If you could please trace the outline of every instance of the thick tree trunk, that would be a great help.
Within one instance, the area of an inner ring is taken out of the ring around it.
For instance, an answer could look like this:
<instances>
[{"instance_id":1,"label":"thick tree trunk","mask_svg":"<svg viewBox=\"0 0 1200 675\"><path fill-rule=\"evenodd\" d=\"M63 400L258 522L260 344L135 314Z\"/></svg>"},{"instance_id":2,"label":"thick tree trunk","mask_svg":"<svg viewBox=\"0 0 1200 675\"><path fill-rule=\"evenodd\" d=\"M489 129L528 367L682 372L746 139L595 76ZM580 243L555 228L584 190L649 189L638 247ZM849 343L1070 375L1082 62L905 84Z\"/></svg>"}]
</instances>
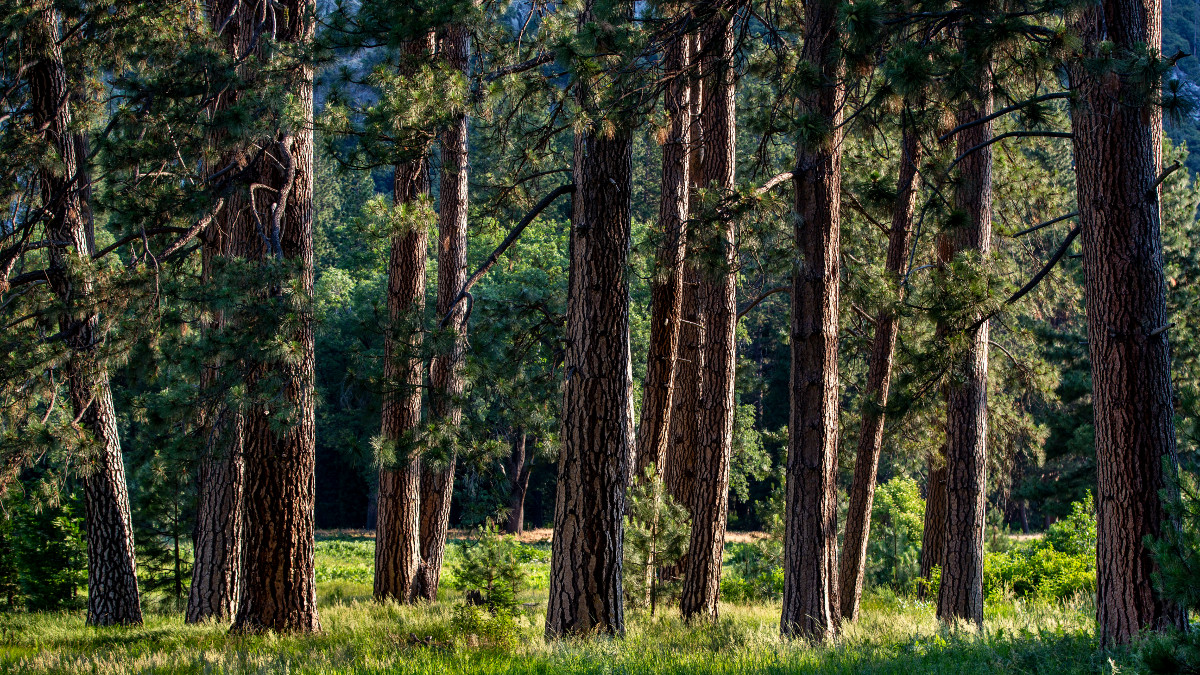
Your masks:
<instances>
[{"instance_id":1,"label":"thick tree trunk","mask_svg":"<svg viewBox=\"0 0 1200 675\"><path fill-rule=\"evenodd\" d=\"M275 189L275 199L259 201L255 218L270 226L274 256L298 266L300 299L291 298L286 287L266 287L263 301L272 305L276 315L295 315L284 324L288 333L282 337L299 347L297 358L285 362L271 361L256 363L247 386L253 392L264 380L281 382L281 391L273 392L268 400L254 403L245 413L243 452L245 467L243 582L233 630L243 632L269 630L287 632L312 632L320 629L316 604L314 555L315 447L314 328L309 302L313 289L313 69L306 63L293 66L288 87L303 118L294 128L282 130L269 142L273 159L266 159L256 183ZM313 39L315 5L309 0L287 0L272 13L277 16L276 41L304 46ZM242 227L243 246L250 257L262 259L271 255L258 233ZM271 418L281 413L292 417L282 427Z\"/></svg>"},{"instance_id":2,"label":"thick tree trunk","mask_svg":"<svg viewBox=\"0 0 1200 675\"><path fill-rule=\"evenodd\" d=\"M375 560L374 595L376 600L412 601L417 596L418 574L422 562L420 536L422 467L415 435L421 422L424 361L420 353L425 302L428 232L423 223L416 223L409 230L393 234L388 272L388 296L389 326L385 336L384 391L381 433L395 455L380 465ZM395 167L393 200L396 205L413 205L428 197L430 187L428 160L422 156ZM430 40L415 41L409 50L415 55L427 54L433 46Z\"/></svg>"},{"instance_id":3,"label":"thick tree trunk","mask_svg":"<svg viewBox=\"0 0 1200 675\"><path fill-rule=\"evenodd\" d=\"M442 133L438 249L437 317L445 317L467 278L468 208L468 117L460 113ZM421 547L422 563L418 586L419 595L430 602L436 599L446 546L456 458L452 448L439 456L427 459L423 466L421 488ZM464 388L462 365L465 348L465 303L458 303L447 325L455 334L449 349L434 356L430 366L430 421L456 430L461 422L461 411L458 402ZM470 34L464 26L451 26L443 39L441 51L450 66L466 74L469 70Z\"/></svg>"},{"instance_id":4,"label":"thick tree trunk","mask_svg":"<svg viewBox=\"0 0 1200 675\"><path fill-rule=\"evenodd\" d=\"M944 620L965 619L981 625L983 617L983 570L986 497L987 384L989 327L986 321L968 335L965 353L956 356L946 387L946 527L942 569L938 600L938 617ZM947 234L954 255L967 251L976 253L980 259L986 258L991 248L992 154L989 146L965 156L960 165L960 176L955 188L956 208L964 214L963 223ZM990 68L982 65L979 94L960 108L959 123L974 121L991 114ZM985 143L992 137L992 124L988 122L960 131L957 141L959 154Z\"/></svg>"},{"instance_id":5,"label":"thick tree trunk","mask_svg":"<svg viewBox=\"0 0 1200 675\"><path fill-rule=\"evenodd\" d=\"M721 566L728 511L728 492L734 416L737 258L734 221L718 209L715 222L705 224L696 244L704 248L707 260L715 261L711 269L702 269L696 295L703 315L704 337L702 348L705 370L696 422L696 477L691 503L692 523L680 608L683 618L717 618ZM702 110L702 157L697 184L722 196L731 194L734 188L736 155L735 111L735 73L732 62L735 38L732 17L721 17L705 33L701 67L705 93Z\"/></svg>"},{"instance_id":6,"label":"thick tree trunk","mask_svg":"<svg viewBox=\"0 0 1200 675\"><path fill-rule=\"evenodd\" d=\"M531 464L527 464L526 457L526 450L527 434L523 429L514 431L507 471L510 484L509 510L505 532L518 535L523 532L524 503L529 481Z\"/></svg>"},{"instance_id":7,"label":"thick tree trunk","mask_svg":"<svg viewBox=\"0 0 1200 675\"><path fill-rule=\"evenodd\" d=\"M614 126L604 130L595 125L577 132L575 143L573 211L567 325L566 379L564 386L562 446L559 463L549 598L546 622L546 637L599 633L624 634L622 579L623 522L629 445L626 371L629 323L627 263L631 227L632 135L627 120L613 119ZM594 22L625 23L632 17L632 3L594 3L589 0L579 19L583 31ZM587 110L602 109L588 83L580 82L579 100Z\"/></svg>"},{"instance_id":8,"label":"thick tree trunk","mask_svg":"<svg viewBox=\"0 0 1200 675\"><path fill-rule=\"evenodd\" d=\"M194 564L185 617L189 624L208 620L231 621L237 608L241 562L243 516L244 470L241 443L242 429L240 415L223 407L216 412L216 418L206 425L208 432L207 446L200 462L199 479L199 499L194 546Z\"/></svg>"},{"instance_id":9,"label":"thick tree trunk","mask_svg":"<svg viewBox=\"0 0 1200 675\"><path fill-rule=\"evenodd\" d=\"M41 192L46 221L46 236L55 244L49 247L49 286L64 307L58 324L70 352L66 368L67 387L78 424L90 438L89 451L82 468L86 513L89 594L87 620L90 625L140 624L142 620L134 554L134 541L122 454L107 371L96 350L103 341L98 313L87 304L94 290L94 280L80 272L80 262L94 254L90 229L90 205L83 202L81 196L89 193L83 159L76 154L83 142L71 129L70 89L60 44L59 16L47 3L30 29L28 45L35 59L27 71L34 126L58 154L61 164L40 169Z\"/></svg>"},{"instance_id":10,"label":"thick tree trunk","mask_svg":"<svg viewBox=\"0 0 1200 675\"><path fill-rule=\"evenodd\" d=\"M237 609L240 579L243 524L244 466L242 452L243 419L240 411L229 409L224 403L221 378L225 365L218 361L208 365L201 373L201 392L207 401L202 406L200 425L205 439L204 453L199 462L198 481L199 496L193 540L194 561L185 618L189 624L208 620L231 621ZM232 234L246 204L237 193L225 196L226 203L206 230L202 250L202 280L216 291L213 273L218 259L229 256ZM224 0L210 6L208 19L217 29L234 8L236 0ZM226 50L233 52L242 48L236 22L222 34ZM219 309L202 325L202 330L215 333L225 330L226 316ZM211 109L217 112L234 104L235 92L228 91L218 96ZM236 159L235 151L224 154L215 166L217 170ZM217 146L225 140L226 134L217 131L211 134L212 145Z\"/></svg>"},{"instance_id":11,"label":"thick tree trunk","mask_svg":"<svg viewBox=\"0 0 1200 675\"><path fill-rule=\"evenodd\" d=\"M1185 626L1185 611L1155 593L1152 576L1157 566L1144 538L1159 536L1167 519L1160 495L1178 465L1173 414L1162 245L1159 196L1156 189L1161 160L1162 119L1153 94L1147 94L1143 71L1122 72L1121 60L1136 54L1140 45L1161 49L1161 5L1155 0L1110 0L1086 10L1081 25L1085 58L1098 58L1113 71L1099 74L1091 65L1074 64L1070 71L1072 88L1079 94L1071 111L1087 300L1088 340L1092 372L1097 476L1098 623L1103 645L1129 642L1140 630ZM1102 43L1111 47L1111 57L1099 54Z\"/></svg>"},{"instance_id":12,"label":"thick tree trunk","mask_svg":"<svg viewBox=\"0 0 1200 675\"><path fill-rule=\"evenodd\" d=\"M786 474L785 574L781 633L820 641L833 636L837 631L839 610L837 576L837 512L838 366L837 362L840 258L840 201L842 138L843 68L838 56L838 5L831 0L806 0L804 39L801 58L822 75L819 89L806 97L805 111L822 117L829 126L824 137L803 139L798 143L796 168L794 172L797 258L793 277L791 338L792 342L791 406Z\"/></svg>"},{"instance_id":13,"label":"thick tree trunk","mask_svg":"<svg viewBox=\"0 0 1200 675\"><path fill-rule=\"evenodd\" d=\"M839 581L842 619L853 622L857 617L861 597L877 472L884 431L885 416L900 318L894 306L888 305L877 312L862 412L862 421L850 494L841 560ZM921 152L918 131L907 121L903 126L897 196L893 211L885 268L888 283L903 296L902 279L906 271L917 193L916 178Z\"/></svg>"},{"instance_id":14,"label":"thick tree trunk","mask_svg":"<svg viewBox=\"0 0 1200 675\"><path fill-rule=\"evenodd\" d=\"M922 544L919 567L921 579L930 580L934 569L942 566L944 559L946 528L946 468L943 448L938 456L930 455L928 459L928 475ZM926 590L923 585L919 590L919 596L924 598Z\"/></svg>"}]
</instances>

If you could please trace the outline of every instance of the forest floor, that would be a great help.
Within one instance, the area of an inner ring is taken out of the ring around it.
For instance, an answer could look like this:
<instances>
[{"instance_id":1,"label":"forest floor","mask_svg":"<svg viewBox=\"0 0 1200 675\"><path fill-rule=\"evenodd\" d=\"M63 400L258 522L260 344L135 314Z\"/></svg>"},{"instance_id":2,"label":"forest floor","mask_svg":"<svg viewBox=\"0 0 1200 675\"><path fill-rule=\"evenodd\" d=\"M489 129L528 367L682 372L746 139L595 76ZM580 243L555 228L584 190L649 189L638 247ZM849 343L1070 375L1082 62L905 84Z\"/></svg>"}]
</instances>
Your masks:
<instances>
[{"instance_id":1,"label":"forest floor","mask_svg":"<svg viewBox=\"0 0 1200 675\"><path fill-rule=\"evenodd\" d=\"M1145 644L1133 650L1101 651L1095 638L1094 608L1088 599L1059 603L989 602L983 630L940 625L930 604L884 591L868 592L859 621L846 626L837 641L816 645L781 640L778 635L779 603L721 604L721 619L714 624L685 624L672 609L651 617L645 611L630 611L625 639L600 638L547 642L542 636L549 555L530 562L532 586L521 598L529 609L512 622L490 623L462 607L461 593L446 583L439 604L408 607L371 601L372 537L325 533L318 542L317 573L322 633L310 636L231 636L224 624L184 625L179 610L147 602L145 626L100 628L85 627L82 611L0 615L0 673L288 673L292 674L441 673L904 673L1093 673L1172 672L1171 644ZM455 550L451 548L447 581L452 582Z\"/></svg>"}]
</instances>

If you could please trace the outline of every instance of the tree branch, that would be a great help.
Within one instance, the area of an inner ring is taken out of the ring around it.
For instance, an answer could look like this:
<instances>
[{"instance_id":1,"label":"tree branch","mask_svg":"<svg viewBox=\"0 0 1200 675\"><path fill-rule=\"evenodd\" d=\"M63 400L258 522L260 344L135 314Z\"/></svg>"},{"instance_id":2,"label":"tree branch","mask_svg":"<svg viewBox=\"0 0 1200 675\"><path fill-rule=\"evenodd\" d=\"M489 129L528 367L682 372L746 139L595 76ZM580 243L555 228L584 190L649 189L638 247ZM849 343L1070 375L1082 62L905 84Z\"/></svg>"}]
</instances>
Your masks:
<instances>
[{"instance_id":1,"label":"tree branch","mask_svg":"<svg viewBox=\"0 0 1200 675\"><path fill-rule=\"evenodd\" d=\"M737 320L739 320L755 307L768 297L777 293L784 292L790 293L792 289L790 286L780 286L763 293L756 298L737 314Z\"/></svg>"},{"instance_id":2,"label":"tree branch","mask_svg":"<svg viewBox=\"0 0 1200 675\"><path fill-rule=\"evenodd\" d=\"M1057 223L1074 217L1079 215L1079 211L1074 211L1069 213L1012 234L1007 236L1010 238L1017 238L1032 233L1050 226Z\"/></svg>"},{"instance_id":3,"label":"tree branch","mask_svg":"<svg viewBox=\"0 0 1200 675\"><path fill-rule=\"evenodd\" d=\"M465 283L455 298L439 325L440 328L445 328L460 302L469 295L470 289L485 275L504 253L519 237L527 227L541 212L562 195L575 192L575 184L567 184L557 188L547 195L522 218L505 239Z\"/></svg>"},{"instance_id":4,"label":"tree branch","mask_svg":"<svg viewBox=\"0 0 1200 675\"><path fill-rule=\"evenodd\" d=\"M1036 97L1001 109L985 117L958 125L938 138L938 142L943 142L963 130L974 127L1033 104L1048 100L1070 98L1071 92L1057 92Z\"/></svg>"}]
</instances>

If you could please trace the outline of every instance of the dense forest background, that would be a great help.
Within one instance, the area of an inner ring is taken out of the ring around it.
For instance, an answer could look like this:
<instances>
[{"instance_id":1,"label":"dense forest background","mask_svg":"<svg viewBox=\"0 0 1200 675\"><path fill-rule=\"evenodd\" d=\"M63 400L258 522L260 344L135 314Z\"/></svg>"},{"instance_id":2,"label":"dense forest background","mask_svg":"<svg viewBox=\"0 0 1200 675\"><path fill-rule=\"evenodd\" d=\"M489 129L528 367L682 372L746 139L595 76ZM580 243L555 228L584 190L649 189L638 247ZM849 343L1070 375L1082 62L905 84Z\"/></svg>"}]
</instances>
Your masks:
<instances>
[{"instance_id":1,"label":"dense forest background","mask_svg":"<svg viewBox=\"0 0 1200 675\"><path fill-rule=\"evenodd\" d=\"M467 434L451 508L453 526L470 527L506 517L510 494L508 460L516 429L530 437L531 469L523 517L528 528L552 523L566 284L569 201L548 208L505 255L502 274L488 275L477 287L468 357ZM377 472L371 441L379 435L387 242L379 201L391 188L391 169L354 170L339 163L337 145L318 139L315 176L317 426L316 521L318 528L373 528ZM1068 514L1095 482L1090 381L1084 335L1080 264L1069 261L992 329L996 355L989 384L990 448L988 519L994 528L1035 531ZM139 542L170 580L178 579L168 542L188 537L194 524L195 482L187 450L178 448L177 421L160 410L186 398L184 373L173 365L173 354L142 343L113 375ZM730 530L761 530L776 526L781 505L788 410L787 295L764 299L738 324L737 419L732 465ZM894 168L880 162L893 138L853 138L846 159L846 184L852 197L842 225L846 234L843 324L840 485L846 490L854 464L852 455L869 343L862 319L878 301L884 239L874 225L886 211ZM1179 411L1200 413L1200 342L1200 252L1191 244L1200 233L1194 214L1200 193L1191 175L1200 168L1200 154L1187 154L1187 146L1200 143L1200 113L1188 110L1167 119L1170 158L1182 158L1188 170L1175 173L1164 184L1164 236L1171 311L1177 326L1172 344ZM1017 286L1057 245L1051 232L1009 241L1003 235L1072 210L1073 188L1068 141L1032 139L996 152L996 218L1006 276ZM890 418L879 473L880 484L898 476L924 478L927 456L941 441L935 420L940 398L920 389L931 329L914 311L912 331L901 338L898 369L910 372L897 395L907 415ZM657 212L658 182L649 176L662 150L649 126L635 137L631 317L635 391L640 394L648 339L649 275L655 244L650 226ZM496 206L508 157L485 146L486 122L473 124L471 236L468 267L473 269L493 250L522 211ZM741 306L785 280L783 262L769 258L771 225L784 217L785 207L769 204L755 213L742 245L738 295ZM1200 1L1171 0L1164 5L1164 53L1195 53L1200 29ZM39 527L77 538L82 524L77 494L54 509L16 518L17 527ZM762 178L759 139L753 122L738 128L738 176ZM762 84L748 71L738 91L738 116L753 121L761 105ZM1190 56L1177 61L1178 87L1186 97L1200 92L1200 60ZM1191 452L1198 446L1197 414L1180 415L1180 451ZM318 81L318 117L324 97L335 87L334 68ZM559 138L549 156L568 157L568 139ZM428 291L426 320L434 320L433 286ZM435 243L430 242L429 275L436 269ZM512 22L525 15L517 2L510 9ZM37 471L23 478L36 495ZM553 174L532 184L553 185Z\"/></svg>"}]
</instances>

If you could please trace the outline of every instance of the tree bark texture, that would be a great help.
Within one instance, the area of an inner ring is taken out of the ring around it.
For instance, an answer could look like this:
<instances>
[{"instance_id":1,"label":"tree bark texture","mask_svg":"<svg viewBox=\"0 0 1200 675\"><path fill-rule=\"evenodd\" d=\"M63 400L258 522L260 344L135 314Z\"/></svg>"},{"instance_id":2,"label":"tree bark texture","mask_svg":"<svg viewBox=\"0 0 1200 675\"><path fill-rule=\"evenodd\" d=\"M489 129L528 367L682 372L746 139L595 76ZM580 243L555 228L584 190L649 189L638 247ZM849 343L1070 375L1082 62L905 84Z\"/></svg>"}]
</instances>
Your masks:
<instances>
[{"instance_id":1,"label":"tree bark texture","mask_svg":"<svg viewBox=\"0 0 1200 675\"><path fill-rule=\"evenodd\" d=\"M467 261L469 184L468 117L461 112L442 133L438 246L437 317L446 316L467 278ZM421 486L421 547L422 563L417 591L425 600L435 601L445 554L456 458L452 448L440 456L428 459L423 466ZM455 333L447 350L435 354L430 364L430 414L432 422L457 430L461 422L461 411L458 401L463 392L465 382L462 368L466 345L465 303L458 303L446 326ZM441 52L449 66L467 74L469 70L470 34L464 26L450 26L442 40Z\"/></svg>"},{"instance_id":2,"label":"tree bark texture","mask_svg":"<svg viewBox=\"0 0 1200 675\"><path fill-rule=\"evenodd\" d=\"M297 358L283 362L255 357L247 388L252 391L264 380L280 381L282 390L250 406L245 415L243 450L245 466L243 581L234 631L314 632L320 629L316 601L314 554L315 452L314 332L310 303L313 290L313 68L305 62L292 66L288 88L304 118L293 128L282 128L270 143L273 159L264 159L255 183L273 188L274 198L258 201L253 217L271 228L266 238L242 228L242 244L245 256L261 260L271 256L296 266L302 298L288 298L289 290L282 286L265 287L263 301L274 305L277 316L296 316L280 323L288 341L299 346ZM309 0L287 0L282 3L253 5L243 20L251 21L268 14L276 18L275 40L303 47L313 40L315 4ZM292 417L282 425L271 419L285 410Z\"/></svg>"},{"instance_id":3,"label":"tree bark texture","mask_svg":"<svg viewBox=\"0 0 1200 675\"><path fill-rule=\"evenodd\" d=\"M1160 630L1185 625L1185 611L1155 593L1152 577L1157 565L1143 538L1160 536L1167 518L1160 495L1178 466L1173 414L1162 245L1159 195L1156 187L1161 166L1162 117L1153 95L1145 93L1144 71L1125 73L1118 61L1136 53L1139 44L1159 51L1162 42L1161 5L1157 0L1108 0L1086 10L1080 26L1085 58L1103 58L1104 73L1078 62L1070 68L1071 87L1078 95L1071 110L1084 269L1089 348L1092 373L1097 477L1098 624L1104 646L1128 642L1142 629ZM1111 56L1099 56L1103 40L1111 46Z\"/></svg>"},{"instance_id":4,"label":"tree bark texture","mask_svg":"<svg viewBox=\"0 0 1200 675\"><path fill-rule=\"evenodd\" d=\"M636 479L644 477L648 469L661 478L670 439L672 393L675 385L683 291L683 266L686 253L686 233L689 197L688 149L691 123L689 74L690 60L690 36L685 35L672 40L666 47L664 66L673 76L664 97L664 107L670 121L662 152L661 192L659 210L659 234L662 238L656 251L655 274L651 282L651 331L639 427Z\"/></svg>"},{"instance_id":5,"label":"tree bark texture","mask_svg":"<svg viewBox=\"0 0 1200 675\"><path fill-rule=\"evenodd\" d=\"M857 618L861 597L875 488L885 422L885 410L888 398L900 318L894 306L888 305L879 310L876 317L862 411L862 421L850 491L839 577L841 616L843 620L852 621ZM903 298L903 277L906 272L917 193L916 177L922 149L917 130L908 120L903 126L897 196L893 211L885 264L886 282L896 288Z\"/></svg>"},{"instance_id":6,"label":"tree bark texture","mask_svg":"<svg viewBox=\"0 0 1200 675\"><path fill-rule=\"evenodd\" d=\"M29 27L28 46L33 60L27 72L34 125L58 158L39 170L47 239L54 243L47 248L49 286L64 307L58 324L69 352L66 368L66 382L73 410L81 428L90 438L81 470L85 498L88 566L88 600L87 621L89 625L140 624L142 620L134 551L134 541L124 467L107 369L97 351L104 338L97 310L88 304L96 282L81 269L81 262L94 254L89 224L90 206L81 200L91 187L84 184L87 172L80 173L84 159L76 155L83 142L71 129L70 87L60 45L59 15L47 2L40 9L38 19Z\"/></svg>"},{"instance_id":7,"label":"tree bark texture","mask_svg":"<svg viewBox=\"0 0 1200 675\"><path fill-rule=\"evenodd\" d=\"M983 618L983 573L986 502L988 343L990 325L985 321L968 334L965 352L956 356L946 386L946 526L942 568L938 599L938 617L944 620L963 619L981 625ZM984 260L991 251L992 154L990 145L968 155L959 163L960 173L954 192L955 208L963 213L962 223L947 233L953 256L972 251ZM993 111L990 66L982 65L978 94L961 106L958 119L960 124L984 118ZM986 122L958 132L958 155L989 141L992 136L992 123Z\"/></svg>"},{"instance_id":8,"label":"tree bark texture","mask_svg":"<svg viewBox=\"0 0 1200 675\"><path fill-rule=\"evenodd\" d=\"M626 271L631 228L632 134L625 122L616 119L616 126L607 132L594 126L576 132L573 171L576 188L573 205L567 327L566 380L564 384L563 424L557 488L549 599L546 622L546 637L599 633L624 634L622 578L623 521L629 446L626 368L628 359L629 289ZM632 15L631 3L602 4L589 1L580 17L581 30L593 22L627 23ZM595 95L583 81L579 97L584 109L598 110Z\"/></svg>"},{"instance_id":9,"label":"tree bark texture","mask_svg":"<svg viewBox=\"0 0 1200 675\"><path fill-rule=\"evenodd\" d=\"M422 466L416 435L421 422L424 361L420 353L425 303L428 231L424 223L413 222L410 228L393 234L388 269L388 296L389 325L385 338L384 380L385 386L382 415L383 440L394 448L393 461L380 464L375 561L374 596L376 600L412 601L417 598L421 563L421 496ZM423 154L394 168L393 202L398 206L414 206L427 197L430 190L430 177L427 156ZM415 57L433 52L433 38L429 36L406 45L406 50Z\"/></svg>"},{"instance_id":10,"label":"tree bark texture","mask_svg":"<svg viewBox=\"0 0 1200 675\"><path fill-rule=\"evenodd\" d=\"M710 267L701 270L697 298L703 316L704 338L701 348L705 370L696 419L696 479L691 502L692 524L680 605L683 618L717 618L720 574L728 512L728 492L734 421L737 257L734 220L718 208L715 221L703 226L702 244ZM735 112L734 27L732 17L715 17L712 25L705 30L704 43L699 55L705 94L702 107L701 122L703 137L698 185L724 198L734 191L736 156Z\"/></svg>"},{"instance_id":11,"label":"tree bark texture","mask_svg":"<svg viewBox=\"0 0 1200 675\"><path fill-rule=\"evenodd\" d=\"M838 5L830 0L806 0L804 39L801 58L813 66L822 78L817 90L806 96L805 109L827 120L827 133L821 138L802 139L798 145L795 172L795 239L798 251L793 277L791 335L792 346L791 399L786 484L784 587L781 634L822 641L835 635L838 625L837 544L837 509L838 367L837 360L840 258L840 204L842 137L843 67L838 56Z\"/></svg>"},{"instance_id":12,"label":"tree bark texture","mask_svg":"<svg viewBox=\"0 0 1200 675\"><path fill-rule=\"evenodd\" d=\"M244 463L242 452L243 421L240 410L231 410L225 404L220 378L226 364L216 361L205 367L201 374L201 393L205 397L200 424L205 446L199 462L198 481L199 496L194 537L194 561L185 618L189 624L209 620L232 621L237 608L240 580L243 525ZM215 290L214 267L218 260L229 256L231 237L246 205L236 192L225 196L226 203L206 230L202 248L202 280ZM216 29L235 8L237 0L222 0L209 7L209 21ZM240 25L235 21L222 35L226 51L235 52L242 48ZM219 309L205 319L202 330L218 334L225 329L226 317ZM234 105L236 92L228 91L218 95L212 107L215 112ZM207 167L207 173L218 170L236 159L234 152L223 153L215 167ZM212 144L217 147L227 136L218 131L212 134Z\"/></svg>"}]
</instances>

